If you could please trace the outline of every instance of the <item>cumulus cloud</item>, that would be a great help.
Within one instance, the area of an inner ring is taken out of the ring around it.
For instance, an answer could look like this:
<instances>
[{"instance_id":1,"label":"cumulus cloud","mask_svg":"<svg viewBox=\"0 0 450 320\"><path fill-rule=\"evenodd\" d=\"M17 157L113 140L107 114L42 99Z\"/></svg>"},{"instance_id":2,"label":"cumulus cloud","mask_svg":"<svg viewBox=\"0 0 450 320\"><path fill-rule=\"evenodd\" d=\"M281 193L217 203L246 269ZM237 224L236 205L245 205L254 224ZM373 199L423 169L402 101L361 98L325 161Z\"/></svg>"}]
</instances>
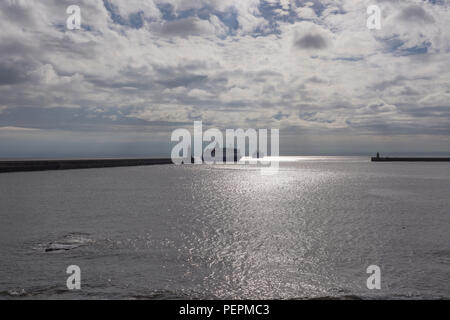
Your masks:
<instances>
[{"instance_id":1,"label":"cumulus cloud","mask_svg":"<svg viewBox=\"0 0 450 320\"><path fill-rule=\"evenodd\" d=\"M433 23L434 19L431 15L427 13L423 7L416 5L412 5L414 6L409 6L404 8L398 16L399 19L413 24L422 23Z\"/></svg>"},{"instance_id":2,"label":"cumulus cloud","mask_svg":"<svg viewBox=\"0 0 450 320\"><path fill-rule=\"evenodd\" d=\"M166 36L181 36L200 35L210 33L214 33L214 27L207 21L196 18L187 18L179 20L165 22L162 26L161 31L161 35Z\"/></svg>"},{"instance_id":3,"label":"cumulus cloud","mask_svg":"<svg viewBox=\"0 0 450 320\"><path fill-rule=\"evenodd\" d=\"M330 0L299 1L261 0L216 0L78 1L82 11L82 30L69 31L65 27L66 9L72 2L67 0L29 1L5 0L0 3L0 123L1 127L40 128L45 130L155 132L169 131L174 127L202 120L215 127L279 127L282 132L322 135L326 132L337 136L344 132L376 135L397 134L443 134L443 127L450 124L448 113L450 42L450 7L446 2L402 1L375 1L382 10L382 30L368 30L366 26L366 8L374 1Z\"/></svg>"}]
</instances>

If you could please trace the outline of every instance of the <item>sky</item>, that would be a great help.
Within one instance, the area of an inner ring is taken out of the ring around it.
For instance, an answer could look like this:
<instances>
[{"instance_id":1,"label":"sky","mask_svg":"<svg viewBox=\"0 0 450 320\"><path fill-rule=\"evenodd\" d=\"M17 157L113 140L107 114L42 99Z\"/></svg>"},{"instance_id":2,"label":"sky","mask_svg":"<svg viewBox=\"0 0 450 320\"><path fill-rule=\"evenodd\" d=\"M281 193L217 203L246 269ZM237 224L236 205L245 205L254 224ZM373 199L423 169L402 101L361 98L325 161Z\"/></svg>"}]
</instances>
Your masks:
<instances>
[{"instance_id":1,"label":"sky","mask_svg":"<svg viewBox=\"0 0 450 320\"><path fill-rule=\"evenodd\" d=\"M0 158L29 157L102 157L167 156L174 145L170 140L171 132L179 128L192 129L194 121L203 121L205 128L280 129L280 153L284 155L357 154L400 152L450 152L450 1L382 0L314 0L310 1L288 0L68 0L1 0L0 5ZM81 8L82 30L68 30L66 8L76 4ZM381 10L381 30L367 28L367 7L376 4Z\"/></svg>"}]
</instances>

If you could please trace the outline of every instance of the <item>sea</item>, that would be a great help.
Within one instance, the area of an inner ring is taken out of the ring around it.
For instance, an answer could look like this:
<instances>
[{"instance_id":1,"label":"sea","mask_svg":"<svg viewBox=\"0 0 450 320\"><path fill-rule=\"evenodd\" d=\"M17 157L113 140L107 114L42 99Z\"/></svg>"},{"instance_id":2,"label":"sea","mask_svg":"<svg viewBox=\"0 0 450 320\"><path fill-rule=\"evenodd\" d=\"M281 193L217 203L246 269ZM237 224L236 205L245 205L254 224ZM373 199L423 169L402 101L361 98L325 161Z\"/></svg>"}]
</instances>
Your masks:
<instances>
[{"instance_id":1,"label":"sea","mask_svg":"<svg viewBox=\"0 0 450 320\"><path fill-rule=\"evenodd\" d=\"M262 174L260 166L253 164L199 165L168 165L59 171L8 173L0 174L0 299L450 299L450 163L372 163L368 157L280 157L278 171L270 175ZM68 287L70 265L79 267L79 290ZM374 276L379 286L373 287Z\"/></svg>"}]
</instances>

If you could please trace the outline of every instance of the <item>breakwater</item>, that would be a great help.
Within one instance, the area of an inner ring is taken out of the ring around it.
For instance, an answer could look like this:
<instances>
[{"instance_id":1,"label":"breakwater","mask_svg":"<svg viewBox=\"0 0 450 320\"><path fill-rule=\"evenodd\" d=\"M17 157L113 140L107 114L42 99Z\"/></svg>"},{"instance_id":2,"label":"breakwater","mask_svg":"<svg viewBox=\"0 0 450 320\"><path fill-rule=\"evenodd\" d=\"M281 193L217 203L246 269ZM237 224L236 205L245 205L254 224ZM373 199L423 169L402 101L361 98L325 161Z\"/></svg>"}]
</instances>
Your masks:
<instances>
[{"instance_id":1,"label":"breakwater","mask_svg":"<svg viewBox=\"0 0 450 320\"><path fill-rule=\"evenodd\" d=\"M161 158L157 159L100 159L78 160L34 160L12 161L0 161L0 173L12 172L33 171L62 170L81 169L114 167L137 166L161 165L163 164L172 164L172 160L168 158Z\"/></svg>"},{"instance_id":2,"label":"breakwater","mask_svg":"<svg viewBox=\"0 0 450 320\"><path fill-rule=\"evenodd\" d=\"M428 157L377 157L372 157L371 161L376 162L450 162L450 158Z\"/></svg>"}]
</instances>

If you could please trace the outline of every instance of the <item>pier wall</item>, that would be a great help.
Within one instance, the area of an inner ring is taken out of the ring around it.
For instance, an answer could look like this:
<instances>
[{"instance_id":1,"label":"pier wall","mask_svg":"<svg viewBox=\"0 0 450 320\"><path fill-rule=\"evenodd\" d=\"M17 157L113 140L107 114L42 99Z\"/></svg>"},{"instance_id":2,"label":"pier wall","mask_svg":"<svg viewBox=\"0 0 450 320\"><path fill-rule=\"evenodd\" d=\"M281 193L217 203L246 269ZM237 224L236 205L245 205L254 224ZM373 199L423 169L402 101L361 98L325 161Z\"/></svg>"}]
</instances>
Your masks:
<instances>
[{"instance_id":1,"label":"pier wall","mask_svg":"<svg viewBox=\"0 0 450 320\"><path fill-rule=\"evenodd\" d=\"M19 161L0 161L0 173L12 172L33 171L62 170L81 169L115 167L138 166L160 165L165 164L173 164L172 160L167 158L163 158L159 159L103 159L81 160L41 160Z\"/></svg>"},{"instance_id":2,"label":"pier wall","mask_svg":"<svg viewBox=\"0 0 450 320\"><path fill-rule=\"evenodd\" d=\"M421 157L423 158L403 157L372 157L371 161L376 162L450 162L450 158L429 158Z\"/></svg>"}]
</instances>

